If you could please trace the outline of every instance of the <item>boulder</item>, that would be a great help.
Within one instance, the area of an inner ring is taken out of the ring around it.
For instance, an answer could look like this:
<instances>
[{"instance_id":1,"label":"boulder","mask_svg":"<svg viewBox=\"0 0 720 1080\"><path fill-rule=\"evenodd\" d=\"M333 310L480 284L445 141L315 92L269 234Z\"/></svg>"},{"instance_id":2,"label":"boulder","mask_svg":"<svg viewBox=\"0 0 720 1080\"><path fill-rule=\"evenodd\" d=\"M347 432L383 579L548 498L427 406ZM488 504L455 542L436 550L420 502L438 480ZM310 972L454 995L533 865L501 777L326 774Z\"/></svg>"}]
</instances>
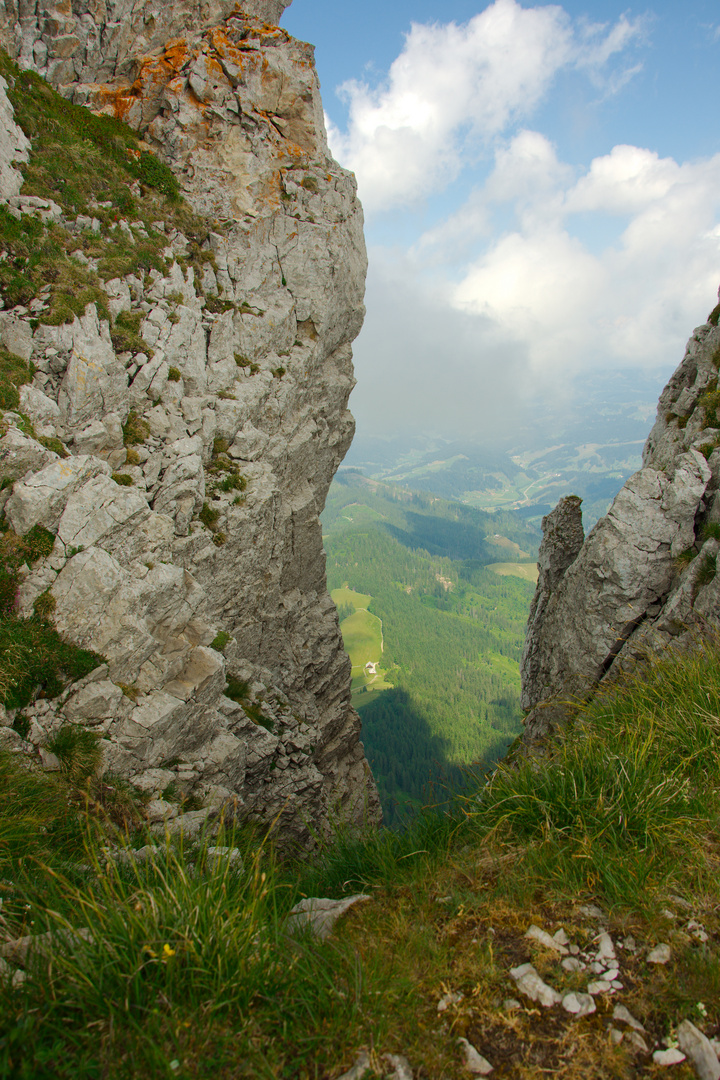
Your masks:
<instances>
[{"instance_id":1,"label":"boulder","mask_svg":"<svg viewBox=\"0 0 720 1080\"><path fill-rule=\"evenodd\" d=\"M93 477L109 475L110 469L106 461L88 455L56 459L14 486L13 492L6 504L5 513L15 532L23 536L37 523L52 531L56 529L68 500L75 490Z\"/></svg>"}]
</instances>

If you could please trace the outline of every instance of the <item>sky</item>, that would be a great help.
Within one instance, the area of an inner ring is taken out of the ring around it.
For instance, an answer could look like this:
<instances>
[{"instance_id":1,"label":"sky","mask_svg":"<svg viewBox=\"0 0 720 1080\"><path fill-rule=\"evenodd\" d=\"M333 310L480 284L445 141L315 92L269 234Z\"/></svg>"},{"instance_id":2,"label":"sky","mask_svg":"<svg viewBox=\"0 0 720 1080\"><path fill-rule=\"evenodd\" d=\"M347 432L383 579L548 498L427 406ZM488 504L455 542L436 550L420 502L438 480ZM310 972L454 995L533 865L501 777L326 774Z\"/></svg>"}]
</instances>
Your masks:
<instances>
[{"instance_id":1,"label":"sky","mask_svg":"<svg viewBox=\"0 0 720 1080\"><path fill-rule=\"evenodd\" d=\"M558 416L582 393L583 378L656 375L658 390L681 360L686 340L716 303L720 272L720 5L701 0L629 6L612 0L535 5L514 0L396 0L338 4L337 0L294 0L281 22L290 33L315 44L331 150L340 163L355 172L364 209L369 260L364 328L354 347L357 385L350 400L360 433L461 436L490 442L540 402L556 404Z\"/></svg>"}]
</instances>

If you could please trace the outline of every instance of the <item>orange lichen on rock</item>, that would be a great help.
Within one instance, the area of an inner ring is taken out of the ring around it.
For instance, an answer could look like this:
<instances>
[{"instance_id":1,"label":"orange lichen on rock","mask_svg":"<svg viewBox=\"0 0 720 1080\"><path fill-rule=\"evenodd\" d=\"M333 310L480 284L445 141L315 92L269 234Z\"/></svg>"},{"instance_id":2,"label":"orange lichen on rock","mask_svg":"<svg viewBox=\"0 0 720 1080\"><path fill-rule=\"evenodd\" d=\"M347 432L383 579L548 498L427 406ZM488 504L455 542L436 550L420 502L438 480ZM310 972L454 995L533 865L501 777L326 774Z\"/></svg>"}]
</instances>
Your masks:
<instances>
[{"instance_id":1,"label":"orange lichen on rock","mask_svg":"<svg viewBox=\"0 0 720 1080\"><path fill-rule=\"evenodd\" d=\"M238 45L230 40L224 28L221 27L211 28L207 35L210 43L215 51L223 58L228 58L239 64L242 63L245 53Z\"/></svg>"}]
</instances>

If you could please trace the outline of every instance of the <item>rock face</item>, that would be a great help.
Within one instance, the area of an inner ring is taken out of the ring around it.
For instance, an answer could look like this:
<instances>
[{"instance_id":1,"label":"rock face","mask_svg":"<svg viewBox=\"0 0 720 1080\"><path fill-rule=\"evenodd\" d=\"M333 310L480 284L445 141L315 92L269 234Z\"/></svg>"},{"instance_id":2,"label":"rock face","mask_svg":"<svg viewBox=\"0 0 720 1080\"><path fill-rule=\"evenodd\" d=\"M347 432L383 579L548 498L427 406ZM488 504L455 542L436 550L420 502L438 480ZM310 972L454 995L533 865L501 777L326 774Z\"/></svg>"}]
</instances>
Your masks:
<instances>
[{"instance_id":1,"label":"rock face","mask_svg":"<svg viewBox=\"0 0 720 1080\"><path fill-rule=\"evenodd\" d=\"M238 6L234 0L177 0L164 4L151 0L111 0L101 3L30 3L26 0L4 0L0 13L0 39L4 48L24 67L36 69L54 85L69 84L77 81L99 82L132 72L138 60L165 47L168 40L186 35L189 29L217 25L238 7L256 22L276 25L291 0L246 0Z\"/></svg>"},{"instance_id":2,"label":"rock face","mask_svg":"<svg viewBox=\"0 0 720 1080\"><path fill-rule=\"evenodd\" d=\"M683 360L660 397L657 419L644 448L642 469L628 480L607 514L583 540L579 498L565 498L543 521L544 537L539 556L540 575L531 610L521 669L524 707L529 710L524 737L527 742L543 736L566 715L568 701L585 698L603 679L614 678L649 653L658 652L673 643L683 646L704 630L720 626L720 586L715 571L720 538L720 438L718 378L720 338L716 308L708 323L694 330Z\"/></svg>"},{"instance_id":3,"label":"rock face","mask_svg":"<svg viewBox=\"0 0 720 1080\"><path fill-rule=\"evenodd\" d=\"M129 121L151 150L170 164L191 207L212 223L198 269L182 231L159 221L165 267L105 281L110 316L136 315L142 344L118 353L95 304L72 322L47 326L23 308L0 312L1 344L37 366L33 382L20 388L20 412L33 422L35 439L16 413L7 413L0 448L5 516L18 534L40 524L56 535L53 553L33 565L19 590L20 613L28 615L38 594L51 590L56 628L66 637L103 655L108 663L54 702L38 702L28 710L35 746L68 719L103 731L106 766L158 799L167 786L203 801L206 812L231 803L237 816L279 823L291 842L308 848L333 814L353 822L379 820L379 804L350 700L350 667L326 584L319 519L330 482L350 443L355 425L346 405L353 383L351 343L361 328L366 257L354 179L329 156L312 47L294 40L275 25L287 0L197 2L28 5L2 4L5 43L20 62L47 76L69 100ZM61 206L16 195L6 183L2 194L15 214L51 215L56 228L102 230L100 220L67 220ZM27 151L0 90L6 169ZM132 243L143 238L142 224L117 222ZM37 440L61 440L70 456L63 459ZM129 422L141 435L128 441Z\"/></svg>"}]
</instances>

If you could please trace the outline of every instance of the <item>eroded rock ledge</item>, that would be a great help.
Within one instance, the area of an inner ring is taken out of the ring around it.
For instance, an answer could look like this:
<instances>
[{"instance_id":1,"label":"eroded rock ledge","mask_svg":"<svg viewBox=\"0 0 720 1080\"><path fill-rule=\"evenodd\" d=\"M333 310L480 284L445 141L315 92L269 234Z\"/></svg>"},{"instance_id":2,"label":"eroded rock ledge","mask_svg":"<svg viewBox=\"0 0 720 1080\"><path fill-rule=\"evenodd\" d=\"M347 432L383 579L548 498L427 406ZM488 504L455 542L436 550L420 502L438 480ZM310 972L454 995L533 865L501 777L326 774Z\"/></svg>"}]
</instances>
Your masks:
<instances>
[{"instance_id":1,"label":"eroded rock ledge","mask_svg":"<svg viewBox=\"0 0 720 1080\"><path fill-rule=\"evenodd\" d=\"M118 353L95 305L63 326L43 325L42 304L0 312L2 348L33 362L38 371L20 391L19 413L6 413L0 447L5 515L19 535L39 524L56 534L52 554L33 565L20 588L19 612L28 615L39 595L50 590L57 629L74 643L102 654L108 662L59 698L30 706L28 741L37 749L68 720L102 731L105 765L151 795L157 820L174 816L160 795L171 788L202 801L205 814L231 804L237 817L280 823L287 839L308 848L333 814L354 822L379 820L379 804L350 700L350 667L326 584L319 520L330 482L350 443L354 424L346 405L353 382L351 343L361 328L366 257L354 179L329 156L312 49L276 27L285 0L233 3L80 3L69 5L4 4L2 34L13 55L48 78L66 98L127 120L172 167L192 208L212 221L199 272L182 231L158 221L152 229L164 238L164 272L130 274L104 282L112 321L124 312L139 316L140 346ZM72 220L55 204L21 197L15 167L28 153L3 90L4 200L15 215L33 214L73 233L104 230L97 219ZM143 240L143 223L118 221L131 243ZM67 458L40 444L38 438L62 440ZM128 421L140 437L128 447ZM242 477L242 493L226 479ZM34 424L34 438L19 414ZM5 740L19 739L6 725Z\"/></svg>"},{"instance_id":2,"label":"eroded rock ledge","mask_svg":"<svg viewBox=\"0 0 720 1080\"><path fill-rule=\"evenodd\" d=\"M529 710L524 737L528 743L544 736L568 715L568 701L586 698L604 679L612 679L650 653L658 653L670 645L687 646L695 637L720 628L720 581L716 576L720 534L720 434L718 378L720 339L717 307L706 324L695 329L681 363L660 396L657 419L644 448L642 469L628 480L607 514L583 540L579 498L565 498L543 522L544 537L539 556L540 576L532 606L521 667L523 706Z\"/></svg>"}]
</instances>

